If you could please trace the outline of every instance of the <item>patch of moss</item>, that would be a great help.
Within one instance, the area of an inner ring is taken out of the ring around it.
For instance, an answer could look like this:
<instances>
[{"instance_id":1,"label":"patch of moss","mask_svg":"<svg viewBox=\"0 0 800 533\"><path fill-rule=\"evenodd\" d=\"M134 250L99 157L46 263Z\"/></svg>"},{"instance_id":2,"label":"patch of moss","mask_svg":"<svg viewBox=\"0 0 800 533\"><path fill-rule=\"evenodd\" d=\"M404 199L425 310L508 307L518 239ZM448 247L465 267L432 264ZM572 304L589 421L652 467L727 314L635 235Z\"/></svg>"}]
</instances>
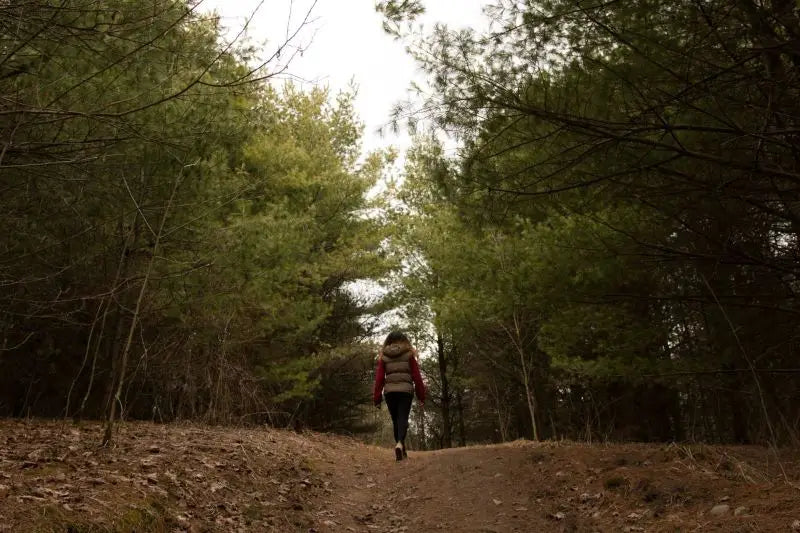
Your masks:
<instances>
[{"instance_id":1,"label":"patch of moss","mask_svg":"<svg viewBox=\"0 0 800 533\"><path fill-rule=\"evenodd\" d=\"M628 480L624 477L620 476L613 476L608 478L604 481L604 485L606 489L612 490L616 490L622 488L626 488L629 484Z\"/></svg>"},{"instance_id":2,"label":"patch of moss","mask_svg":"<svg viewBox=\"0 0 800 533\"><path fill-rule=\"evenodd\" d=\"M166 533L169 529L164 518L163 508L151 507L137 508L128 509L113 526L113 532L139 532Z\"/></svg>"},{"instance_id":3,"label":"patch of moss","mask_svg":"<svg viewBox=\"0 0 800 533\"><path fill-rule=\"evenodd\" d=\"M250 525L254 522L263 520L264 516L264 511L265 509L263 505L259 503L254 503L245 507L243 511L243 515L247 524Z\"/></svg>"},{"instance_id":4,"label":"patch of moss","mask_svg":"<svg viewBox=\"0 0 800 533\"><path fill-rule=\"evenodd\" d=\"M173 530L175 525L168 515L166 509L162 503L156 500L150 500L142 507L131 507L119 516L113 519L110 524L94 523L85 521L58 507L49 507L45 509L40 518L38 526L33 530L44 533L167 533Z\"/></svg>"}]
</instances>

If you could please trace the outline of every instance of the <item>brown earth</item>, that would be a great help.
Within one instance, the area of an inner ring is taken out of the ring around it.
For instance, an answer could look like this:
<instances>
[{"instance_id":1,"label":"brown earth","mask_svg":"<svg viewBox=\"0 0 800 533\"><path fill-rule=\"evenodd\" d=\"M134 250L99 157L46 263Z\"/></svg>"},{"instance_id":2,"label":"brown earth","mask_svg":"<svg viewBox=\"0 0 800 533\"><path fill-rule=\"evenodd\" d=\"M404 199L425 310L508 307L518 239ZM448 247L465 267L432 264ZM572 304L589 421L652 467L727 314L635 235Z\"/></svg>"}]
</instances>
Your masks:
<instances>
[{"instance_id":1,"label":"brown earth","mask_svg":"<svg viewBox=\"0 0 800 533\"><path fill-rule=\"evenodd\" d=\"M49 421L0 421L0 532L257 531L284 532L491 532L720 531L729 532L800 531L800 490L792 481L800 478L800 454L794 451L775 452L764 448L667 445L601 445L524 442L410 454L409 460L395 463L392 450L369 446L348 438L265 429L239 429L129 423L122 425L114 448L97 447L102 432L98 424L73 425Z\"/></svg>"}]
</instances>

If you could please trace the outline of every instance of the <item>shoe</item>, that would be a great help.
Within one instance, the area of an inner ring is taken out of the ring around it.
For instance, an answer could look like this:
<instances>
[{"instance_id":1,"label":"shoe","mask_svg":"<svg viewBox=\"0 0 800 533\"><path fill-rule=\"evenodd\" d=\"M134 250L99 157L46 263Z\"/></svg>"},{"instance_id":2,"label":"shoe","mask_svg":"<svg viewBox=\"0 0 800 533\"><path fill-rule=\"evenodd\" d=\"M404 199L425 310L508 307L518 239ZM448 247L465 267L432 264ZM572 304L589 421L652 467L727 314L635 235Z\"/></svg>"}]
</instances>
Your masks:
<instances>
[{"instance_id":1,"label":"shoe","mask_svg":"<svg viewBox=\"0 0 800 533\"><path fill-rule=\"evenodd\" d=\"M401 443L399 441L396 445L395 450L396 461L401 461L403 458L403 451L404 451Z\"/></svg>"}]
</instances>

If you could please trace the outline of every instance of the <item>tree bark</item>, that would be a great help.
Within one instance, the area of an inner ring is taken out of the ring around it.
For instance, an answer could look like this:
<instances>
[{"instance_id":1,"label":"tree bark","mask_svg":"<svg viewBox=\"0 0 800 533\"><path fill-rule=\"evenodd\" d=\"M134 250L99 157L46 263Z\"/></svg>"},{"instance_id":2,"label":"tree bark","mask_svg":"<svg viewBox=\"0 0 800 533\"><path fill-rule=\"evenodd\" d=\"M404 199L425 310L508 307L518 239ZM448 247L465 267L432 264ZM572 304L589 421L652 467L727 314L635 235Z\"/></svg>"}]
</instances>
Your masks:
<instances>
[{"instance_id":1,"label":"tree bark","mask_svg":"<svg viewBox=\"0 0 800 533\"><path fill-rule=\"evenodd\" d=\"M463 392L460 387L459 387L456 393L456 402L458 418L458 428L459 446L464 447L466 446L465 429L464 419L463 396Z\"/></svg>"},{"instance_id":2,"label":"tree bark","mask_svg":"<svg viewBox=\"0 0 800 533\"><path fill-rule=\"evenodd\" d=\"M535 394L531 380L531 369L524 349L522 345L521 334L519 323L516 312L513 315L514 329L513 333L509 328L504 325L503 326L513 345L519 357L520 365L520 371L525 392L527 405L532 427L532 436L534 441L539 441L539 435L536 417L536 401Z\"/></svg>"},{"instance_id":3,"label":"tree bark","mask_svg":"<svg viewBox=\"0 0 800 533\"><path fill-rule=\"evenodd\" d=\"M442 448L448 448L452 447L452 434L450 414L450 393L447 372L447 362L445 354L444 341L442 334L437 331L437 359L441 383L441 406L442 428Z\"/></svg>"}]
</instances>

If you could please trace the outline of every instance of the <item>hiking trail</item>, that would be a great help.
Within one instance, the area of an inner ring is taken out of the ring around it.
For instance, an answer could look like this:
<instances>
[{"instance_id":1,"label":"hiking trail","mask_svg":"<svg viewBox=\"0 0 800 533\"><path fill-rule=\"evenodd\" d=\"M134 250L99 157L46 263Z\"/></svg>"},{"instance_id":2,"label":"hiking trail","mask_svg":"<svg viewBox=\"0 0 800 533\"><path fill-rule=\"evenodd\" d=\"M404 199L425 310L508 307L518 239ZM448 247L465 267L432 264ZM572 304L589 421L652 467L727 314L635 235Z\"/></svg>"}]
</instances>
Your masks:
<instances>
[{"instance_id":1,"label":"hiking trail","mask_svg":"<svg viewBox=\"0 0 800 533\"><path fill-rule=\"evenodd\" d=\"M98 448L100 425L91 423L78 426L50 421L0 421L0 532L43 531L267 531L319 533L328 532L533 532L800 531L800 490L786 482L772 452L763 448L665 444L629 444L617 445L519 441L507 444L410 453L408 461L394 462L392 449L368 446L350 438L266 429L240 429L130 423L123 424L113 449ZM800 468L796 451L781 454L781 465L790 479L797 479Z\"/></svg>"}]
</instances>

